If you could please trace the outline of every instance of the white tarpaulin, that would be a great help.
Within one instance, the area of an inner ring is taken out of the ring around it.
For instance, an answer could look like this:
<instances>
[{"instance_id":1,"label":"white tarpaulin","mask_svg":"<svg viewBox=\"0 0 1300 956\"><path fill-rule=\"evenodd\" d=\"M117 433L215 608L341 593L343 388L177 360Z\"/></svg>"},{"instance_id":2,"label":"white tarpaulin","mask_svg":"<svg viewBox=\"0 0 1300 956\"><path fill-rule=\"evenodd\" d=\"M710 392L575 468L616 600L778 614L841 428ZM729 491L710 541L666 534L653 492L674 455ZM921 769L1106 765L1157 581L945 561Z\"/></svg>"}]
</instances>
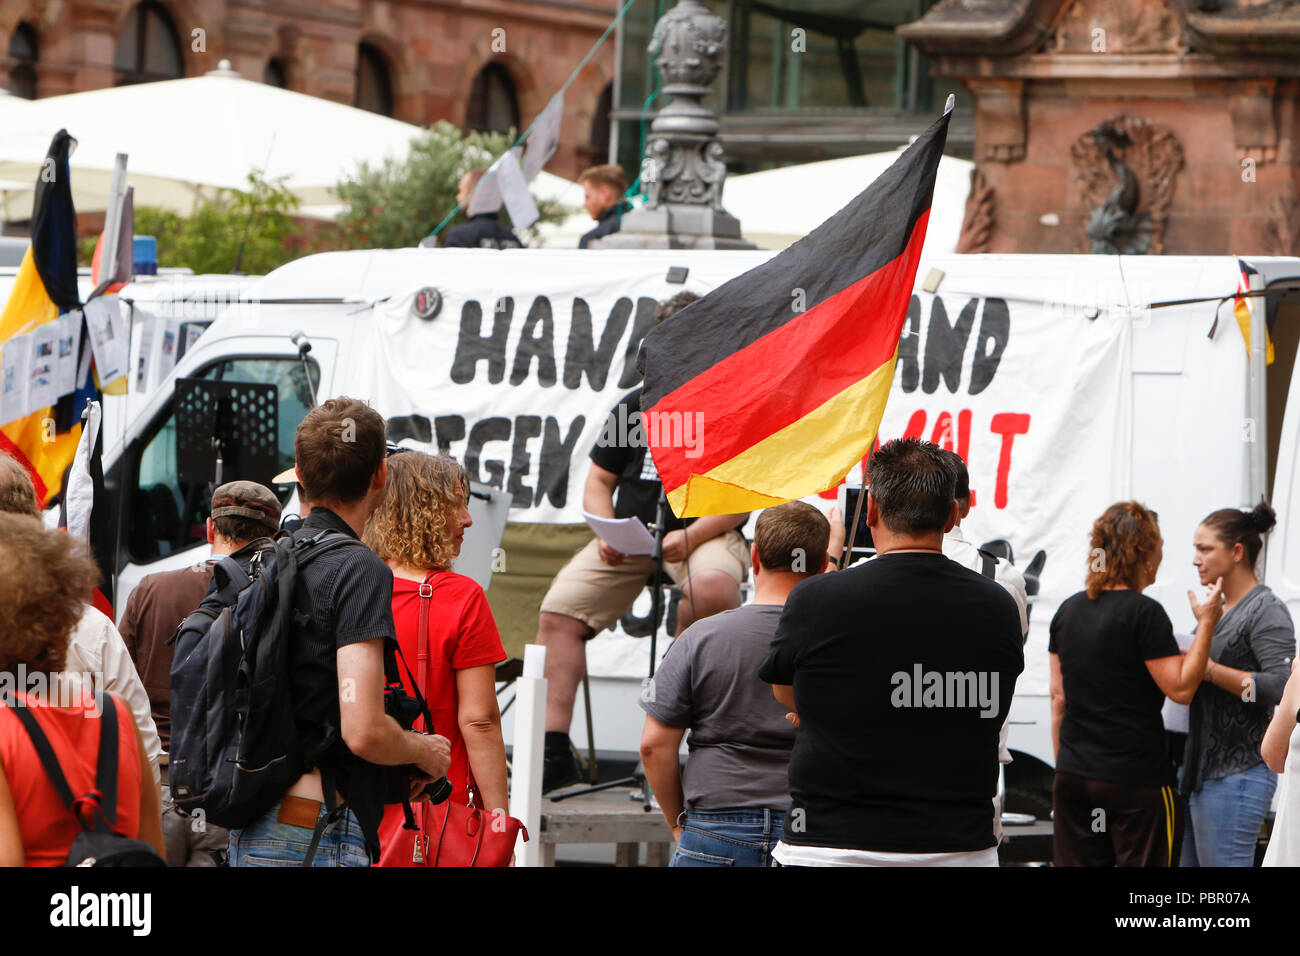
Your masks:
<instances>
[{"instance_id":1,"label":"white tarpaulin","mask_svg":"<svg viewBox=\"0 0 1300 956\"><path fill-rule=\"evenodd\" d=\"M1023 690L1046 693L1046 634L1052 608L1082 586L1090 523L1128 487L1131 316L1102 308L1096 318L1038 301L1002 299L1006 279L991 275L984 288L944 289L938 297L918 292L913 300L881 434L883 440L910 433L956 448L968 459L976 504L962 529L974 543L1009 542L1016 566L1039 580L1038 604L1047 609L1031 612L1031 639ZM621 396L641 383L633 362L639 343L651 326L654 304L646 283L663 273L649 265L649 276L604 271L595 259L589 272L562 269L523 293L517 288L453 288L433 321L414 315L409 294L378 306L355 367L373 370L357 389L386 412L398 437L462 459L473 479L507 490L513 497L512 521L579 523L589 450L601 434L607 412ZM717 279L692 273L707 290ZM847 481L856 488L861 478L855 469ZM682 288L664 284L662 298Z\"/></svg>"}]
</instances>

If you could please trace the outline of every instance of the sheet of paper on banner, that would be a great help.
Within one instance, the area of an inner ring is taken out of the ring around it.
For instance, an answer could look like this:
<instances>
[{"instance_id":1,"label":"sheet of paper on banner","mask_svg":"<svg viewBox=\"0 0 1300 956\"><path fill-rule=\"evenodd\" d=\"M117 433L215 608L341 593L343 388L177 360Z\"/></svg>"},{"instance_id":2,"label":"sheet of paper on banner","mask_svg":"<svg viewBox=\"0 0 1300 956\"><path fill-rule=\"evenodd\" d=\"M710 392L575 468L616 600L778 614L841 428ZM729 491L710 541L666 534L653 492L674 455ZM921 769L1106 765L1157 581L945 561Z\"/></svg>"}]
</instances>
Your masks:
<instances>
[{"instance_id":1,"label":"sheet of paper on banner","mask_svg":"<svg viewBox=\"0 0 1300 956\"><path fill-rule=\"evenodd\" d=\"M638 518L611 519L594 515L584 510L583 517L596 535L611 548L625 555L649 555L653 552L654 539L644 523Z\"/></svg>"},{"instance_id":2,"label":"sheet of paper on banner","mask_svg":"<svg viewBox=\"0 0 1300 956\"><path fill-rule=\"evenodd\" d=\"M101 296L85 304L84 311L101 389L127 374L129 357L127 333L116 296Z\"/></svg>"},{"instance_id":3,"label":"sheet of paper on banner","mask_svg":"<svg viewBox=\"0 0 1300 956\"><path fill-rule=\"evenodd\" d=\"M39 327L29 334L30 346L27 375L28 383L27 402L31 410L44 409L56 403L59 397L58 386L56 375L57 323L50 322Z\"/></svg>"},{"instance_id":4,"label":"sheet of paper on banner","mask_svg":"<svg viewBox=\"0 0 1300 956\"><path fill-rule=\"evenodd\" d=\"M511 151L503 160L498 173L503 198L513 226L517 229L526 229L539 219L539 212L529 190L515 151Z\"/></svg>"},{"instance_id":5,"label":"sheet of paper on banner","mask_svg":"<svg viewBox=\"0 0 1300 956\"><path fill-rule=\"evenodd\" d=\"M147 393L150 389L150 370L153 363L153 344L155 337L155 328L158 322L157 318L137 310L136 317L137 331L135 337L135 370L132 382L132 389L138 393Z\"/></svg>"},{"instance_id":6,"label":"sheet of paper on banner","mask_svg":"<svg viewBox=\"0 0 1300 956\"><path fill-rule=\"evenodd\" d=\"M0 426L29 415L32 409L28 403L28 365L31 349L31 335L14 336L0 346Z\"/></svg>"},{"instance_id":7,"label":"sheet of paper on banner","mask_svg":"<svg viewBox=\"0 0 1300 956\"><path fill-rule=\"evenodd\" d=\"M59 397L73 393L76 389L78 354L83 317L81 310L74 310L59 317L52 325L56 330L55 368L54 376Z\"/></svg>"},{"instance_id":8,"label":"sheet of paper on banner","mask_svg":"<svg viewBox=\"0 0 1300 956\"><path fill-rule=\"evenodd\" d=\"M527 140L523 166L525 179L530 183L539 174L555 152L559 143L563 110L563 92L554 95L546 107L536 120Z\"/></svg>"}]
</instances>

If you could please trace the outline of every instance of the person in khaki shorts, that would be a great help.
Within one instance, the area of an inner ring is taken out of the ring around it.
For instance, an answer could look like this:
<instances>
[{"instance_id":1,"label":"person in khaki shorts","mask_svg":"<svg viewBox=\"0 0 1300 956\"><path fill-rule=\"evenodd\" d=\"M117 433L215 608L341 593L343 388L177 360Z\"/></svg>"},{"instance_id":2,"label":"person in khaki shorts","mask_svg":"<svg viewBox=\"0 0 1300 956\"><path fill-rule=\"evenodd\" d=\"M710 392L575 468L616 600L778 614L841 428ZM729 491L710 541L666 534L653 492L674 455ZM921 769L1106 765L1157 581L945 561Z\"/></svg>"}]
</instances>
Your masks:
<instances>
[{"instance_id":1,"label":"person in khaki shorts","mask_svg":"<svg viewBox=\"0 0 1300 956\"><path fill-rule=\"evenodd\" d=\"M654 569L651 557L620 554L596 537L558 573L540 606L537 642L546 647L547 704L543 792L576 782L580 778L569 735L577 689L586 669L585 642L617 621L647 583ZM678 610L677 635L697 620L738 607L749 564L749 550L739 529L748 519L748 513L680 520L667 510L663 541L664 570L683 591ZM640 426L640 388L622 398L610 413L603 432L590 453L591 465L585 484L583 508L601 517L638 517L648 526L654 522L662 488ZM658 307L655 318L660 323L699 297L684 291ZM692 442L705 440L703 432L690 435Z\"/></svg>"}]
</instances>

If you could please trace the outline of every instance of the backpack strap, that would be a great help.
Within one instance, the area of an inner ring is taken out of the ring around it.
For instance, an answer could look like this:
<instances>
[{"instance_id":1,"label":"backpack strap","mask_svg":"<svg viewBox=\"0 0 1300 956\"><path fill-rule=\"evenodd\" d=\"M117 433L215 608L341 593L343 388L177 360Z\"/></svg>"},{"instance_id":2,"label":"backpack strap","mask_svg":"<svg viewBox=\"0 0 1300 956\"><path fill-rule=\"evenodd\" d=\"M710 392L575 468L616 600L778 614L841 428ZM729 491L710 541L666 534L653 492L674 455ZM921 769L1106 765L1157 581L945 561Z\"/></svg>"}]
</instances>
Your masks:
<instances>
[{"instance_id":1,"label":"backpack strap","mask_svg":"<svg viewBox=\"0 0 1300 956\"><path fill-rule=\"evenodd\" d=\"M24 727L53 786L69 811L73 813L84 831L98 829L97 820L92 815L92 824L87 826L81 812L83 802L91 802L110 829L116 823L117 797L117 766L118 750L116 709L111 696L105 693L96 693L96 701L102 714L98 749L95 790L75 800L48 738L27 706L11 701L7 702Z\"/></svg>"},{"instance_id":2,"label":"backpack strap","mask_svg":"<svg viewBox=\"0 0 1300 956\"><path fill-rule=\"evenodd\" d=\"M981 559L981 569L980 573L984 576L991 579L995 579L996 573L997 557L988 551L981 549L976 549Z\"/></svg>"},{"instance_id":3,"label":"backpack strap","mask_svg":"<svg viewBox=\"0 0 1300 956\"><path fill-rule=\"evenodd\" d=\"M236 594L251 584L251 578L241 565L229 555L224 555L215 564L213 570L218 595L224 596L232 591Z\"/></svg>"}]
</instances>

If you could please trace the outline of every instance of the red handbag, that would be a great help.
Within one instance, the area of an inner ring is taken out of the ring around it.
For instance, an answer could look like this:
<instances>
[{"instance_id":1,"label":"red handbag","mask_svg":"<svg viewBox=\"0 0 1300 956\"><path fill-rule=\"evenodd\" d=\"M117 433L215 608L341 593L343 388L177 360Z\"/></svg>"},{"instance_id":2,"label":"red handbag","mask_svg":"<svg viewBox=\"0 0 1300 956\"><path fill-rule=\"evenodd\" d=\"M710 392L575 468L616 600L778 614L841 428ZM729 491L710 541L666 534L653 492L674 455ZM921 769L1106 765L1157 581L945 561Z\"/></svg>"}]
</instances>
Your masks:
<instances>
[{"instance_id":1,"label":"red handbag","mask_svg":"<svg viewBox=\"0 0 1300 956\"><path fill-rule=\"evenodd\" d=\"M424 801L414 806L419 828L415 841L412 862L417 865L440 867L504 867L509 865L516 846L518 834L522 831L525 843L530 838L522 822L503 813L489 813L481 807L472 772L467 771L467 796L463 804L454 796L435 807ZM427 691L429 658L428 619L433 593L432 581L438 572L430 572L420 586L420 600L417 653L417 674L421 691Z\"/></svg>"}]
</instances>

